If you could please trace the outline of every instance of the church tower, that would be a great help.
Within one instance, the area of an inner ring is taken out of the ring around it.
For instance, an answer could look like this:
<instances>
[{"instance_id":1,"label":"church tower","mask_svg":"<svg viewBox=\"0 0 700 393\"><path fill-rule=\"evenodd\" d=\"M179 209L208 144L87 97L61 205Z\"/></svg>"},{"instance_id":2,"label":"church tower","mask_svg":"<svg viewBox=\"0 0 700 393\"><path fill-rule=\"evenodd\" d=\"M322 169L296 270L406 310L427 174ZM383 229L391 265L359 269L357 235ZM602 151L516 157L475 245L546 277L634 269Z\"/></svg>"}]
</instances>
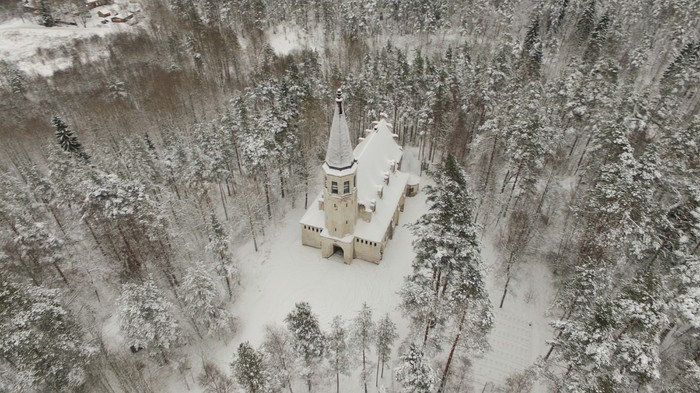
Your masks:
<instances>
[{"instance_id":1,"label":"church tower","mask_svg":"<svg viewBox=\"0 0 700 393\"><path fill-rule=\"evenodd\" d=\"M336 107L334 113L325 160L322 167L325 175L325 185L323 193L325 222L325 227L331 237L342 238L354 233L357 217L357 195L356 174L358 163L354 156L349 131L343 106L342 92L338 88L336 100Z\"/></svg>"}]
</instances>

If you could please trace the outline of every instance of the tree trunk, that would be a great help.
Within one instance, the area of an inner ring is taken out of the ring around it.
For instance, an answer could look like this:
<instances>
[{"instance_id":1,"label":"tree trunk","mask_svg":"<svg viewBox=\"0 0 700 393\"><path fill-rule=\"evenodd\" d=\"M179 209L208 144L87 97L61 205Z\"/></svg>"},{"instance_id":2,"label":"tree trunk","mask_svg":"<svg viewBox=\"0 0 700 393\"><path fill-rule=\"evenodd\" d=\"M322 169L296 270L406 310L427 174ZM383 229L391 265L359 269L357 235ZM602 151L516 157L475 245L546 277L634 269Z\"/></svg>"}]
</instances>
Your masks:
<instances>
[{"instance_id":1,"label":"tree trunk","mask_svg":"<svg viewBox=\"0 0 700 393\"><path fill-rule=\"evenodd\" d=\"M539 213L541 212L541 208L543 204L544 200L549 188L552 178L554 174L553 170L548 179L542 194L540 198L536 212Z\"/></svg>"},{"instance_id":2,"label":"tree trunk","mask_svg":"<svg viewBox=\"0 0 700 393\"><path fill-rule=\"evenodd\" d=\"M64 228L62 223L61 222L58 218L53 208L51 207L46 203L45 204L45 205L53 217L59 228L65 237L67 237L67 235Z\"/></svg>"},{"instance_id":3,"label":"tree trunk","mask_svg":"<svg viewBox=\"0 0 700 393\"><path fill-rule=\"evenodd\" d=\"M339 393L340 389L339 388L339 365L337 359L336 362L336 393Z\"/></svg>"},{"instance_id":4,"label":"tree trunk","mask_svg":"<svg viewBox=\"0 0 700 393\"><path fill-rule=\"evenodd\" d=\"M495 153L497 147L498 137L494 135L494 140L492 150L490 156L488 165L485 177L483 188L483 190L486 190L489 181L490 175L492 169L493 161Z\"/></svg>"},{"instance_id":5,"label":"tree trunk","mask_svg":"<svg viewBox=\"0 0 700 393\"><path fill-rule=\"evenodd\" d=\"M382 360L381 373L381 378L383 378L383 373L385 366L385 360L386 362L385 356L382 356Z\"/></svg>"},{"instance_id":6,"label":"tree trunk","mask_svg":"<svg viewBox=\"0 0 700 393\"><path fill-rule=\"evenodd\" d=\"M125 245L127 249L128 254L132 256L135 266L131 266L129 262L129 258L127 256L127 262L128 268L132 274L140 269L141 265L133 250L124 233L119 225L117 225L117 228Z\"/></svg>"},{"instance_id":7,"label":"tree trunk","mask_svg":"<svg viewBox=\"0 0 700 393\"><path fill-rule=\"evenodd\" d=\"M375 387L378 387L379 369L381 357L378 349L378 357L376 373L375 382Z\"/></svg>"},{"instance_id":8,"label":"tree trunk","mask_svg":"<svg viewBox=\"0 0 700 393\"><path fill-rule=\"evenodd\" d=\"M256 240L255 228L254 223L252 218L252 214L248 200L245 200L244 203L245 206L251 232L252 237L254 244L254 248L256 252L258 251L257 238Z\"/></svg>"},{"instance_id":9,"label":"tree trunk","mask_svg":"<svg viewBox=\"0 0 700 393\"><path fill-rule=\"evenodd\" d=\"M499 308L502 308L504 303L505 297L506 297L510 279L511 279L511 276L509 270L510 270L510 266L508 266L507 280L504 286L504 290L502 296L499 306Z\"/></svg>"},{"instance_id":10,"label":"tree trunk","mask_svg":"<svg viewBox=\"0 0 700 393\"><path fill-rule=\"evenodd\" d=\"M575 174L577 173L585 156L585 155L587 152L588 147L591 141L593 136L591 134L587 140L586 145L585 143L584 149L579 159L575 170L574 173Z\"/></svg>"},{"instance_id":11,"label":"tree trunk","mask_svg":"<svg viewBox=\"0 0 700 393\"><path fill-rule=\"evenodd\" d=\"M445 367L443 373L440 385L438 391L438 393L444 392L446 384L448 374L452 359L462 331L466 315L466 309L462 314L458 328L458 330L452 345Z\"/></svg>"},{"instance_id":12,"label":"tree trunk","mask_svg":"<svg viewBox=\"0 0 700 393\"><path fill-rule=\"evenodd\" d=\"M279 172L280 181L280 185L281 197L284 198L285 198L285 184L284 179L281 168L277 171Z\"/></svg>"},{"instance_id":13,"label":"tree trunk","mask_svg":"<svg viewBox=\"0 0 700 393\"><path fill-rule=\"evenodd\" d=\"M226 274L225 277L225 279L229 295L229 299L232 299L233 297L230 280L230 278L228 274Z\"/></svg>"},{"instance_id":14,"label":"tree trunk","mask_svg":"<svg viewBox=\"0 0 700 393\"><path fill-rule=\"evenodd\" d=\"M58 265L54 260L53 265L66 285L69 285L69 283L64 274Z\"/></svg>"},{"instance_id":15,"label":"tree trunk","mask_svg":"<svg viewBox=\"0 0 700 393\"><path fill-rule=\"evenodd\" d=\"M97 237L94 232L86 217L84 221L99 249L104 257L108 257L105 251Z\"/></svg>"},{"instance_id":16,"label":"tree trunk","mask_svg":"<svg viewBox=\"0 0 700 393\"><path fill-rule=\"evenodd\" d=\"M426 326L424 334L423 344L423 348L426 345L430 328L431 320L431 319L429 316L426 322Z\"/></svg>"},{"instance_id":17,"label":"tree trunk","mask_svg":"<svg viewBox=\"0 0 700 393\"><path fill-rule=\"evenodd\" d=\"M224 195L223 189L220 182L218 182L218 186L220 193L221 200L223 209L224 209L225 217L226 221L230 220L229 219L228 213L227 210L226 203Z\"/></svg>"},{"instance_id":18,"label":"tree trunk","mask_svg":"<svg viewBox=\"0 0 700 393\"><path fill-rule=\"evenodd\" d=\"M362 367L362 377L364 385L364 389L365 393L368 393L368 391L366 379L366 354L364 346L364 342L363 344L363 348L362 353L363 360L361 361L363 362Z\"/></svg>"},{"instance_id":19,"label":"tree trunk","mask_svg":"<svg viewBox=\"0 0 700 393\"><path fill-rule=\"evenodd\" d=\"M264 189L266 200L266 205L267 209L268 217L270 220L272 218L270 197L269 186L268 182L266 181L265 180ZM267 176L265 176L265 178L267 181Z\"/></svg>"}]
</instances>

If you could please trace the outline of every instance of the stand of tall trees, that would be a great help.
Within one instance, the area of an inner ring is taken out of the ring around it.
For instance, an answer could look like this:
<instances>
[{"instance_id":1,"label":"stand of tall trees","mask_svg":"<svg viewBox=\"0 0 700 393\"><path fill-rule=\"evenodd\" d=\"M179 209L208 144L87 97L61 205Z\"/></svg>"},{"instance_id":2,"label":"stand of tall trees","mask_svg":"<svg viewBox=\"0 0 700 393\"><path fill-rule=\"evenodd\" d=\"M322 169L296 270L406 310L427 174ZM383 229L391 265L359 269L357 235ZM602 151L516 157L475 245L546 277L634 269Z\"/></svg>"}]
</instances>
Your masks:
<instances>
[{"instance_id":1,"label":"stand of tall trees","mask_svg":"<svg viewBox=\"0 0 700 393\"><path fill-rule=\"evenodd\" d=\"M470 1L332 1L249 0L236 2L177 0L144 5L151 18L145 32L117 35L105 45L110 58L85 64L79 55L91 42L78 42L75 49L43 48L46 58L69 55L73 65L43 80L9 59L0 63L1 156L0 261L5 279L19 295L9 297L0 335L29 334L7 322L31 305L48 305L86 330L99 318L86 310L110 310L123 289L123 303L142 292L164 316L171 312L184 334L227 336L221 328L232 316L222 312L224 297L234 300L239 277L232 253L239 239L253 239L256 249L265 241L266 226L313 189L327 134L329 95L340 84L347 93L348 119L354 133L369 127L378 111L388 112L401 145L420 145L424 161L441 164L430 198L430 212L411 228L417 234L415 267L401 294L413 328L410 345L401 355L402 368L425 376L419 382L402 373L402 383L445 390L458 355L483 348L480 338L491 324L479 264L480 235L502 232L503 307L508 307L514 294L510 286L524 264L539 259L549 264L560 289L554 303L554 336L540 369L556 391L622 389L691 392L698 384L698 277L700 104L694 88L699 83L698 4L678 1ZM131 369L86 335L85 341L69 339L78 348L97 348L100 357L73 352L53 381L24 381L21 389L50 390L62 383L60 374L74 364L79 375L92 365L104 365L127 387ZM298 339L274 334L268 346L284 353L274 366L285 370L283 381L270 381L292 391L291 379L303 374L313 389L316 374L291 360L299 353ZM286 30L315 32L324 38L326 51L302 49L280 56L266 41L270 32ZM167 351L179 344L123 326L157 362L178 360ZM335 345L308 359L312 365L335 359L336 383L345 372L341 322L332 329ZM33 361L9 352L0 362L14 370L40 370ZM41 2L41 24L55 24L56 2ZM386 341L371 338L379 371L387 359ZM64 386L99 386L100 380L80 377ZM51 342L35 348L37 359L53 356ZM176 310L209 311L192 322ZM412 43L393 38L414 33ZM441 366L436 374L429 366L432 358ZM363 381L368 382L368 362L364 362ZM211 377L228 387L230 380Z\"/></svg>"}]
</instances>

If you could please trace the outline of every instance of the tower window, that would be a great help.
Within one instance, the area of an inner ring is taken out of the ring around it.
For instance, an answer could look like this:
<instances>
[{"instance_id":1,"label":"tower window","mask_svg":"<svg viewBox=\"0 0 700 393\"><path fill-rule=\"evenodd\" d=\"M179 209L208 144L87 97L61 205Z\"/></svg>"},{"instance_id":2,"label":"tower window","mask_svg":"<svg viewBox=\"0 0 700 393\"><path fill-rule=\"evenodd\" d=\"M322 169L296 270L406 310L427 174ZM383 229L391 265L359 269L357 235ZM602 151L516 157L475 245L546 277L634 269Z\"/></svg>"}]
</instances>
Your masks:
<instances>
[{"instance_id":1,"label":"tower window","mask_svg":"<svg viewBox=\"0 0 700 393\"><path fill-rule=\"evenodd\" d=\"M350 193L350 183L349 181L345 181L344 184L344 194L346 194Z\"/></svg>"},{"instance_id":2,"label":"tower window","mask_svg":"<svg viewBox=\"0 0 700 393\"><path fill-rule=\"evenodd\" d=\"M332 181L331 186L331 193L334 194L338 194L338 183L336 181Z\"/></svg>"}]
</instances>

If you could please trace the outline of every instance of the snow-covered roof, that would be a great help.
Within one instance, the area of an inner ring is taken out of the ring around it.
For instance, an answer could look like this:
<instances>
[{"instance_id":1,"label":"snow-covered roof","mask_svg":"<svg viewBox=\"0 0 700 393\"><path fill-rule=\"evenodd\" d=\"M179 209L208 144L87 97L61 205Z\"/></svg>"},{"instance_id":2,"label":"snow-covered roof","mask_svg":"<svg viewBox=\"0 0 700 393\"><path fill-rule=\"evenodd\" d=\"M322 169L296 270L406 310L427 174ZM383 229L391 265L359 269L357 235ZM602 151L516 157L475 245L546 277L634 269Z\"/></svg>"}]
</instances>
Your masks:
<instances>
[{"instance_id":1,"label":"snow-covered roof","mask_svg":"<svg viewBox=\"0 0 700 393\"><path fill-rule=\"evenodd\" d=\"M366 240L380 242L386 232L409 178L409 174L398 171L395 167L401 160L403 153L402 149L394 139L390 124L382 118L376 125L355 148L353 154L357 166L356 173L358 204L363 204L368 211L374 203L374 211L370 222L366 222L358 217L354 235ZM324 196L322 191L311 205L300 221L301 224L321 228L325 227L324 211L318 208L319 200ZM329 169L324 163L324 171ZM380 189L382 195L377 194ZM390 182L387 186L386 179Z\"/></svg>"},{"instance_id":2,"label":"snow-covered roof","mask_svg":"<svg viewBox=\"0 0 700 393\"><path fill-rule=\"evenodd\" d=\"M374 202L375 208L369 223L358 218L355 230L355 235L366 240L378 242L382 240L405 188L409 175L394 169L401 160L403 153L401 146L394 139L390 124L382 118L376 126L355 148L354 155L358 162L357 175L357 192L358 204L364 204L366 209ZM382 186L382 196L378 196L378 186ZM389 185L384 182L388 175Z\"/></svg>"},{"instance_id":3,"label":"snow-covered roof","mask_svg":"<svg viewBox=\"0 0 700 393\"><path fill-rule=\"evenodd\" d=\"M336 106L331 127L328 145L326 153L325 163L332 169L337 170L342 170L351 167L355 160L353 153L348 126L342 104L342 94L339 88L336 100Z\"/></svg>"},{"instance_id":4,"label":"snow-covered roof","mask_svg":"<svg viewBox=\"0 0 700 393\"><path fill-rule=\"evenodd\" d=\"M390 173L390 179L389 188L394 186L391 182L393 172L391 166L400 162L403 154L402 148L396 142L390 129L391 125L383 119L377 123L375 128L358 144L354 150L354 157L358 160L357 179L357 188L358 202L367 205L373 199L378 199L377 194L376 186L385 185L385 174Z\"/></svg>"},{"instance_id":5,"label":"snow-covered roof","mask_svg":"<svg viewBox=\"0 0 700 393\"><path fill-rule=\"evenodd\" d=\"M323 196L323 191L321 191L317 197L313 201L309 206L307 210L303 216L300 221L301 224L310 226L318 228L325 228L325 221L324 210L319 209L319 202Z\"/></svg>"}]
</instances>

